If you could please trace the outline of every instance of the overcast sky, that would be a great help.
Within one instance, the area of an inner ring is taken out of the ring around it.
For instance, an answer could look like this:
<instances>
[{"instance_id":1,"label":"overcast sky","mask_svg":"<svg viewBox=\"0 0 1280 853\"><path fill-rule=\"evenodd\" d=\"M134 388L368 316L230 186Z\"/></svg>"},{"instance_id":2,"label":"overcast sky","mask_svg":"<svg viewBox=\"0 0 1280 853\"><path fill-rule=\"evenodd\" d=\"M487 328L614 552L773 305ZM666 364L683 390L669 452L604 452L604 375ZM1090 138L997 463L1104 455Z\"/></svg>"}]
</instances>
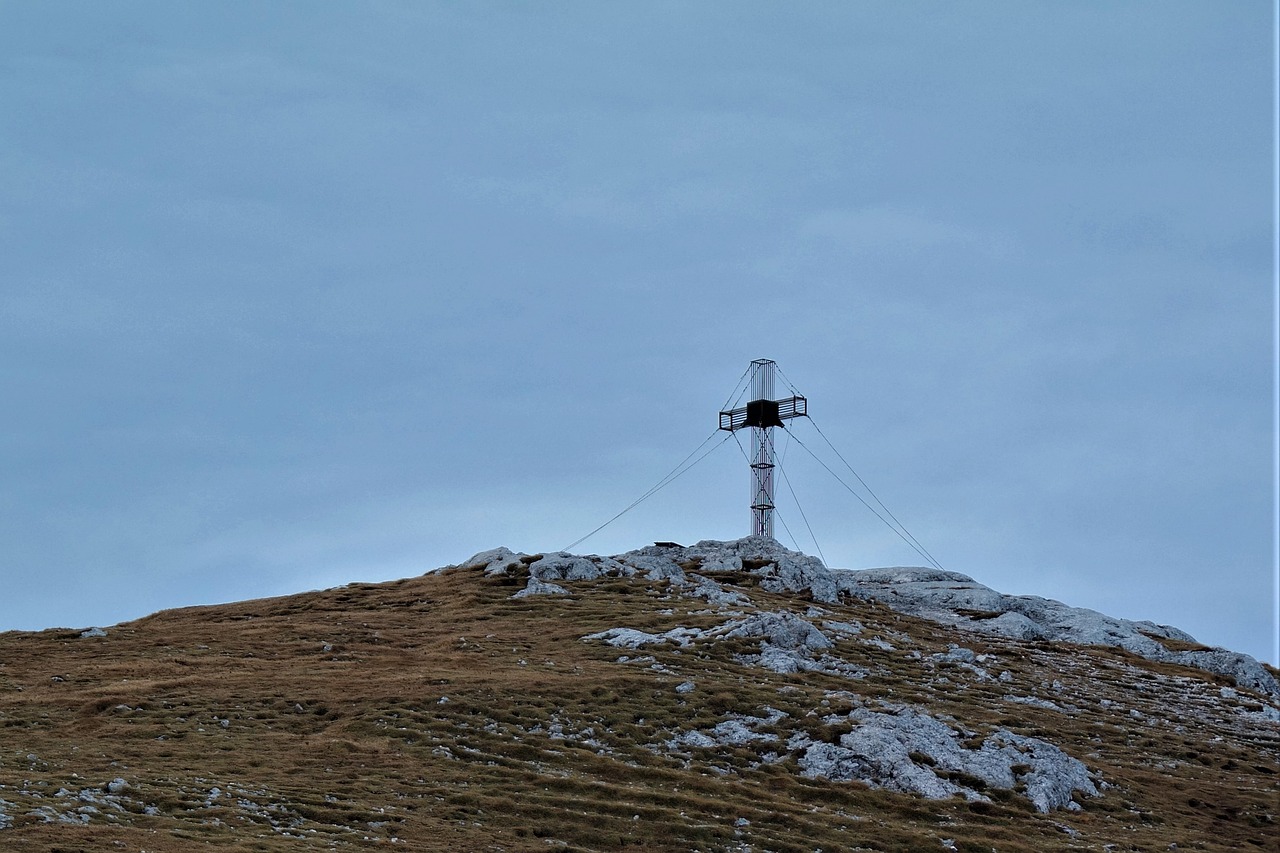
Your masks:
<instances>
[{"instance_id":1,"label":"overcast sky","mask_svg":"<svg viewBox=\"0 0 1280 853\"><path fill-rule=\"evenodd\" d=\"M814 422L940 563L996 588L1181 627L1203 640L1275 661L1272 543L1272 4L1268 2L471 2L161 2L0 3L0 629L111 624L159 610L414 575L500 544L531 553L563 548L639 496L716 429L716 414L752 358L773 358L808 401ZM748 467L731 439L676 482L574 550L613 554L659 540L734 539L749 532ZM779 439L797 502L780 486L778 539L849 569L922 562L797 445ZM790 423L815 454L826 448L809 423Z\"/></svg>"}]
</instances>

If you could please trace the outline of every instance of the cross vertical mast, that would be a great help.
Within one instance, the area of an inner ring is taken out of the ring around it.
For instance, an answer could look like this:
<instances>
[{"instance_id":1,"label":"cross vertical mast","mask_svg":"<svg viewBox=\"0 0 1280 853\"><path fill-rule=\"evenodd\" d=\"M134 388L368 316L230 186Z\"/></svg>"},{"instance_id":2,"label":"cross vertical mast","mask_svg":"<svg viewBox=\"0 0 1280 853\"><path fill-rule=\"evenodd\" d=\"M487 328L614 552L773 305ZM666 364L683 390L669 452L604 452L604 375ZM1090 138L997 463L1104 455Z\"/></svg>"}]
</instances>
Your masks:
<instances>
[{"instance_id":1,"label":"cross vertical mast","mask_svg":"<svg viewBox=\"0 0 1280 853\"><path fill-rule=\"evenodd\" d=\"M773 492L774 450L770 427L760 423L751 426L752 438L752 535L773 538L773 513L774 509ZM752 400L757 401L771 400L773 396L775 362L761 359L751 362L751 378Z\"/></svg>"},{"instance_id":2,"label":"cross vertical mast","mask_svg":"<svg viewBox=\"0 0 1280 853\"><path fill-rule=\"evenodd\" d=\"M757 359L750 364L751 401L744 407L720 412L720 429L731 431L746 427L752 428L752 490L751 495L752 535L773 538L773 524L774 510L773 494L775 461L772 428L783 425L783 420L807 415L807 400L800 395L780 400L773 399L776 362L766 359Z\"/></svg>"}]
</instances>

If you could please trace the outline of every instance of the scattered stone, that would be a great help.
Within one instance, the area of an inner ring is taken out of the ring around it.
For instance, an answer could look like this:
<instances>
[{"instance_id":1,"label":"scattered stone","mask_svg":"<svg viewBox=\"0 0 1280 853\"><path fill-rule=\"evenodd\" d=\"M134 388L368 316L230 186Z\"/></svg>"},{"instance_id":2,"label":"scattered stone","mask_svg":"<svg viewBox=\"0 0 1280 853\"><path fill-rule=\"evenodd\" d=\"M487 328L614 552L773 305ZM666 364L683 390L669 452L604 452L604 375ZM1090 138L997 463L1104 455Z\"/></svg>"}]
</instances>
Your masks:
<instances>
[{"instance_id":1,"label":"scattered stone","mask_svg":"<svg viewBox=\"0 0 1280 853\"><path fill-rule=\"evenodd\" d=\"M976 653L970 649L951 644L947 653L933 656L948 661L953 662L974 663L977 659Z\"/></svg>"},{"instance_id":2,"label":"scattered stone","mask_svg":"<svg viewBox=\"0 0 1280 853\"><path fill-rule=\"evenodd\" d=\"M525 588L512 595L511 598L523 598L536 595L565 595L569 594L569 590L556 584L545 582L536 577L531 576Z\"/></svg>"},{"instance_id":3,"label":"scattered stone","mask_svg":"<svg viewBox=\"0 0 1280 853\"><path fill-rule=\"evenodd\" d=\"M1276 723L1280 723L1280 708L1269 705L1264 705L1260 710L1248 712L1254 715L1258 718L1265 721Z\"/></svg>"},{"instance_id":4,"label":"scattered stone","mask_svg":"<svg viewBox=\"0 0 1280 853\"><path fill-rule=\"evenodd\" d=\"M92 638L107 637L107 631L100 627L92 627L81 632L80 637L83 638Z\"/></svg>"},{"instance_id":5,"label":"scattered stone","mask_svg":"<svg viewBox=\"0 0 1280 853\"><path fill-rule=\"evenodd\" d=\"M654 634L630 628L615 628L582 637L583 641L602 640L610 645L621 648L635 649L645 645L672 642L686 646L691 640L702 636L704 633L695 629L677 628L662 634Z\"/></svg>"},{"instance_id":6,"label":"scattered stone","mask_svg":"<svg viewBox=\"0 0 1280 853\"><path fill-rule=\"evenodd\" d=\"M736 715L717 724L710 729L688 731L678 734L666 742L667 749L675 751L684 747L711 748L719 746L740 746L757 741L774 742L780 740L776 734L756 731L755 727L763 725L773 725L788 715L770 707L768 716L764 718Z\"/></svg>"},{"instance_id":7,"label":"scattered stone","mask_svg":"<svg viewBox=\"0 0 1280 853\"><path fill-rule=\"evenodd\" d=\"M1020 696L1010 694L1003 697L1004 701L1047 709L1056 711L1066 713L1067 709L1049 700L1041 699L1036 697Z\"/></svg>"},{"instance_id":8,"label":"scattered stone","mask_svg":"<svg viewBox=\"0 0 1280 853\"><path fill-rule=\"evenodd\" d=\"M722 607L742 607L751 605L751 600L745 595L736 591L726 589L712 579L694 575L696 585L689 595L706 601L710 604Z\"/></svg>"},{"instance_id":9,"label":"scattered stone","mask_svg":"<svg viewBox=\"0 0 1280 853\"><path fill-rule=\"evenodd\" d=\"M827 620L820 623L823 629L840 636L855 636L861 634L864 628L858 621L851 622Z\"/></svg>"}]
</instances>

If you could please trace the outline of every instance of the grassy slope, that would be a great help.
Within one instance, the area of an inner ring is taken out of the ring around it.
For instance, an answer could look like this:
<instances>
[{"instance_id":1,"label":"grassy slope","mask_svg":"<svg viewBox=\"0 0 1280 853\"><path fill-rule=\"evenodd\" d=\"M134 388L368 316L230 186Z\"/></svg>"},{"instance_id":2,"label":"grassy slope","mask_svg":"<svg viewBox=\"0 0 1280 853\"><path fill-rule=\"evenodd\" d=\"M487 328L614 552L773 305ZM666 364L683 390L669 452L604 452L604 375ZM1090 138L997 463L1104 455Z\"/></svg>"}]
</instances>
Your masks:
<instances>
[{"instance_id":1,"label":"grassy slope","mask_svg":"<svg viewBox=\"0 0 1280 853\"><path fill-rule=\"evenodd\" d=\"M1039 851L1085 849L1270 849L1277 839L1278 726L1245 721L1249 697L1224 703L1209 676L1103 649L1054 647L976 639L863 602L828 609L832 618L859 621L896 644L891 651L846 638L835 651L874 673L859 681L820 675L775 675L733 661L750 643L645 649L657 662L619 663L619 650L580 637L615 626L652 630L718 624L726 618L643 578L569 584L574 595L510 599L519 579L483 577L479 570L453 570L417 578L231 605L168 611L111 629L104 639L61 630L0 634L0 799L14 826L0 831L5 851L216 849L234 851L358 849L477 850L615 849L674 850L942 850L946 838L959 850ZM977 730L1000 726L1053 741L1113 786L1076 813L1036 814L1022 797L994 791L991 803L940 801L799 777L794 757L772 765L759 760L778 744L694 751L688 759L643 746L768 705L790 714L789 723L819 737L839 737L820 718L843 707L838 691L924 705ZM1013 684L977 681L961 669L926 662L950 642L996 655ZM74 812L80 790L87 788L88 824L44 823L35 809ZM1071 714L1003 701L1010 691L1080 707ZM806 602L744 589L759 608L805 610ZM102 787L118 777L128 784L113 800ZM698 686L686 696L673 688L688 678Z\"/></svg>"}]
</instances>

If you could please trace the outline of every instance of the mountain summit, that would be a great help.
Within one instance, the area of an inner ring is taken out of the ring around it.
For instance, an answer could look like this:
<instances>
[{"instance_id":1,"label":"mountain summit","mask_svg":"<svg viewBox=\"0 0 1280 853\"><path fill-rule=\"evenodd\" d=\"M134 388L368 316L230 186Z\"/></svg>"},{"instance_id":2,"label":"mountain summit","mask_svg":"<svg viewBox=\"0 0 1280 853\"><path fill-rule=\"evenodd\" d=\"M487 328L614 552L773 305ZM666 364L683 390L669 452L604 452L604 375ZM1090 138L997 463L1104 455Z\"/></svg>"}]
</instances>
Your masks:
<instances>
[{"instance_id":1,"label":"mountain summit","mask_svg":"<svg viewBox=\"0 0 1280 853\"><path fill-rule=\"evenodd\" d=\"M365 849L448 850L1057 850L1274 849L1280 776L1280 687L1274 670L1241 653L1205 647L1175 628L1118 619L1042 598L1003 595L961 574L919 567L841 571L762 536L727 542L661 543L611 557L494 549L421 577L236 604L168 611L115 627L0 634L0 849L20 851L143 849L157 853L207 846L234 851Z\"/></svg>"}]
</instances>

